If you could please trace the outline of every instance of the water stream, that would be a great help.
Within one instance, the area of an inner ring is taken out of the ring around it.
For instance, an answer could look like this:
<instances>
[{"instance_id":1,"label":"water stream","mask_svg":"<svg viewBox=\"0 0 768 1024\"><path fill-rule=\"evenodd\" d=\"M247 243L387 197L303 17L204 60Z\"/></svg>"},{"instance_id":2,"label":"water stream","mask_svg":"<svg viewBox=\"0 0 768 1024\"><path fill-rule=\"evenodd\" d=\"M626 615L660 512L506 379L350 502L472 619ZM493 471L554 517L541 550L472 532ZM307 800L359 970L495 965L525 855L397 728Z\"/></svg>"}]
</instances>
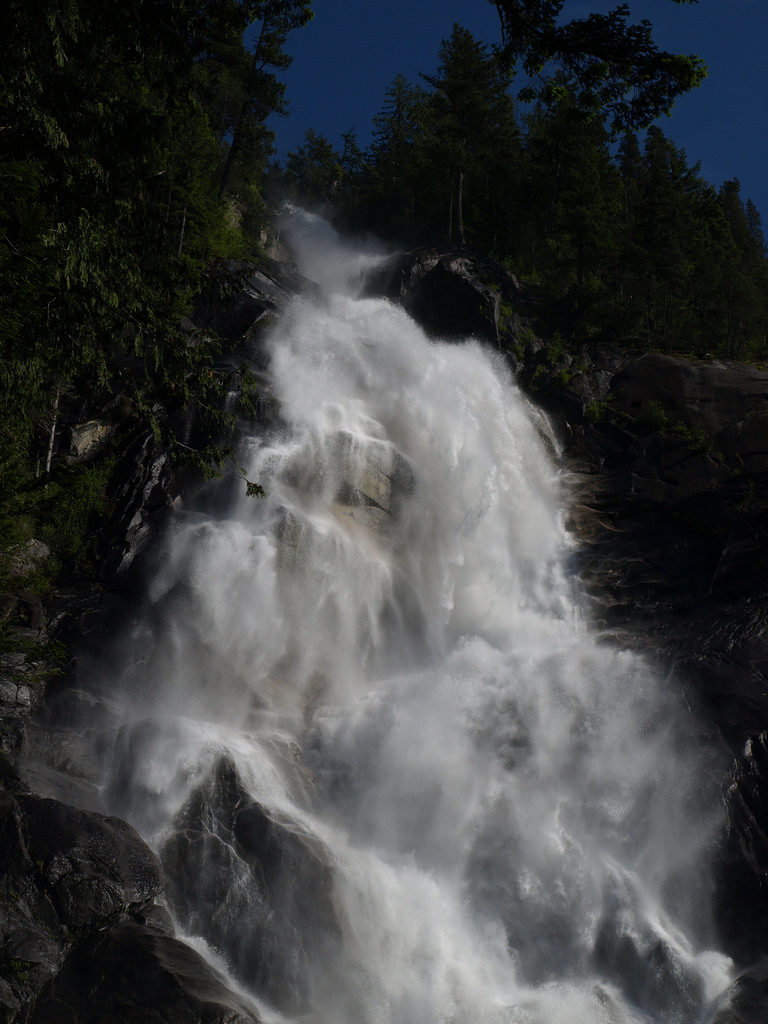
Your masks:
<instances>
[{"instance_id":1,"label":"water stream","mask_svg":"<svg viewBox=\"0 0 768 1024\"><path fill-rule=\"evenodd\" d=\"M178 512L155 558L145 616L134 628L124 682L131 699L109 780L108 798L157 848L172 880L168 898L180 927L217 956L239 986L255 995L265 1019L307 1020L317 1024L691 1024L706 1020L708 1005L727 982L728 962L710 947L707 853L719 812L692 723L671 690L640 657L601 642L572 569L574 544L562 525L567 492L539 415L521 395L500 359L485 346L431 342L401 309L383 300L355 298L354 285L370 255L342 244L322 222L300 213L289 230L302 270L324 288L323 299L297 298L268 338L271 384L281 415L268 429L244 426L237 457L268 497L248 497L241 480L224 480Z\"/></svg>"}]
</instances>

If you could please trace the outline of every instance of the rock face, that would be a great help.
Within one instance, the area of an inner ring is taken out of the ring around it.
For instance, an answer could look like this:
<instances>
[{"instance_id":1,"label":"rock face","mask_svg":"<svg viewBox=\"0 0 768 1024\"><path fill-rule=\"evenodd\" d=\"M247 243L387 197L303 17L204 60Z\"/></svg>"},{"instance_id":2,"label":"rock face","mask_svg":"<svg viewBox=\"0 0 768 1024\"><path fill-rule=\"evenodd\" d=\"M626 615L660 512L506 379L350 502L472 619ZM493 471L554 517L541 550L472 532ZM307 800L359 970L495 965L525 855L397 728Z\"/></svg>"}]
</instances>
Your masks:
<instances>
[{"instance_id":1,"label":"rock face","mask_svg":"<svg viewBox=\"0 0 768 1024\"><path fill-rule=\"evenodd\" d=\"M213 329L224 341L239 342L249 338L265 318L279 314L285 307L292 296L300 292L317 292L316 286L284 263L262 259L259 269L245 262L230 261L212 274L207 289L197 300L193 314L194 322L187 322L191 329Z\"/></svg>"},{"instance_id":2,"label":"rock face","mask_svg":"<svg viewBox=\"0 0 768 1024\"><path fill-rule=\"evenodd\" d=\"M601 346L580 353L554 356L543 348L525 353L521 379L561 423L567 460L572 470L571 525L582 541L579 569L594 600L595 619L612 635L647 652L684 689L688 702L699 709L703 728L720 740L724 757L739 755L724 783L731 825L720 850L719 923L727 950L743 965L768 952L767 854L768 806L765 793L768 770L762 735L768 723L768 372L747 365L678 358L660 354L635 354Z\"/></svg>"},{"instance_id":3,"label":"rock face","mask_svg":"<svg viewBox=\"0 0 768 1024\"><path fill-rule=\"evenodd\" d=\"M578 473L574 488L573 522L586 540L584 574L603 606L601 613L607 625L646 638L693 686L731 748L739 751L749 733L761 731L768 714L765 598L768 588L768 373L746 366L646 355L628 359L609 373L595 370L573 375L567 387L571 404L579 392L583 395L581 416L571 416L569 452Z\"/></svg>"},{"instance_id":4,"label":"rock face","mask_svg":"<svg viewBox=\"0 0 768 1024\"><path fill-rule=\"evenodd\" d=\"M515 278L499 264L473 250L464 247L446 246L423 248L392 256L367 275L364 292L368 295L385 297L400 302L428 333L447 339L473 337L490 342L499 348L508 349L516 339L521 289Z\"/></svg>"},{"instance_id":5,"label":"rock face","mask_svg":"<svg viewBox=\"0 0 768 1024\"><path fill-rule=\"evenodd\" d=\"M230 991L202 957L189 947L155 929L133 922L124 922L99 931L72 949L56 978L39 999L30 1019L30 1024L134 1024L140 1021L161 1021L165 1024L259 1024L258 1016Z\"/></svg>"},{"instance_id":6,"label":"rock face","mask_svg":"<svg viewBox=\"0 0 768 1024\"><path fill-rule=\"evenodd\" d=\"M754 1024L768 1019L768 964L764 961L751 970L743 973L729 988L716 1011L710 1019L710 1024Z\"/></svg>"},{"instance_id":7,"label":"rock face","mask_svg":"<svg viewBox=\"0 0 768 1024\"><path fill-rule=\"evenodd\" d=\"M340 935L333 906L332 873L321 844L288 828L249 796L232 761L221 757L207 780L193 793L177 819L175 830L164 844L161 855L169 880L169 899L183 925L225 953L235 973L287 1013L307 1009L312 964L323 964Z\"/></svg>"},{"instance_id":8,"label":"rock face","mask_svg":"<svg viewBox=\"0 0 768 1024\"><path fill-rule=\"evenodd\" d=\"M153 904L163 887L159 860L126 822L85 811L30 793L5 759L0 764L0 1021L26 1020L31 1007L37 1003L35 1020L45 1021L82 1019L75 1014L61 1016L41 1009L49 1000L49 987L70 957L80 957L89 937L121 922L155 920L167 933L173 932L168 917ZM132 994L119 974L123 966L117 959L113 965L112 998L129 999ZM168 933L164 942L174 947L181 946Z\"/></svg>"}]
</instances>

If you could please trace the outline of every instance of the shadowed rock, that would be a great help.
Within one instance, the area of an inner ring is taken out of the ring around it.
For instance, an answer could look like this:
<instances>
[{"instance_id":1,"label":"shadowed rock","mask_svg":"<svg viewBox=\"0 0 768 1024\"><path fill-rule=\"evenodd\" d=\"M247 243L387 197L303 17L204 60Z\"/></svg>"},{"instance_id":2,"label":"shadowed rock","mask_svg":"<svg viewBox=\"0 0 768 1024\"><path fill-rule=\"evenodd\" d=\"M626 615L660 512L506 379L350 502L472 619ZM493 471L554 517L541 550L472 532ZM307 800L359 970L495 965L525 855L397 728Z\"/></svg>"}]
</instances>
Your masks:
<instances>
[{"instance_id":1,"label":"shadowed rock","mask_svg":"<svg viewBox=\"0 0 768 1024\"><path fill-rule=\"evenodd\" d=\"M446 339L472 337L488 341L501 348L508 348L516 337L521 289L515 278L499 264L475 250L456 246L422 248L394 255L376 266L367 276L364 289L365 295L386 297L401 303L427 333Z\"/></svg>"},{"instance_id":2,"label":"shadowed rock","mask_svg":"<svg viewBox=\"0 0 768 1024\"><path fill-rule=\"evenodd\" d=\"M237 977L289 1013L309 1004L313 965L321 966L340 936L333 904L333 875L323 847L308 836L295 831L268 813L248 794L232 761L221 757L207 781L194 792L176 821L176 828L162 848L161 859L170 880L169 897L176 913L187 929L201 935L226 954Z\"/></svg>"},{"instance_id":3,"label":"shadowed rock","mask_svg":"<svg viewBox=\"0 0 768 1024\"><path fill-rule=\"evenodd\" d=\"M258 1024L259 1019L254 1010L227 989L223 981L198 953L182 943L153 929L134 923L124 923L95 934L72 949L58 976L38 1000L29 1024L137 1024L144 1021L166 1024Z\"/></svg>"}]
</instances>

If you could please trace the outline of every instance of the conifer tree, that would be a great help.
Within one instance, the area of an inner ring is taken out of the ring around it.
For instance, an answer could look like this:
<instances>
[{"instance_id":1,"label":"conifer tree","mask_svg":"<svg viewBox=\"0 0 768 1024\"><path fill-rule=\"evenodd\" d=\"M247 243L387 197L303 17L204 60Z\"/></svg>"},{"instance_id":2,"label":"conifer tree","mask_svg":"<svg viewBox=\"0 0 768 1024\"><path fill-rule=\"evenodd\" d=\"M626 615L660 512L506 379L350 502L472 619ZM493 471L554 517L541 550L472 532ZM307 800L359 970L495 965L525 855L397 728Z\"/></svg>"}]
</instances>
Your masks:
<instances>
[{"instance_id":1,"label":"conifer tree","mask_svg":"<svg viewBox=\"0 0 768 1024\"><path fill-rule=\"evenodd\" d=\"M522 92L523 99L537 98L549 104L568 92L582 110L601 113L615 133L646 126L662 114L669 113L676 97L700 84L706 73L705 65L696 55L676 55L659 49L653 39L651 23L645 19L634 25L629 22L629 4L621 3L606 13L594 13L567 21L560 17L566 0L490 0L498 11L502 35L501 55L508 66L521 65L530 83ZM672 0L677 4L697 2L693 0Z\"/></svg>"},{"instance_id":2,"label":"conifer tree","mask_svg":"<svg viewBox=\"0 0 768 1024\"><path fill-rule=\"evenodd\" d=\"M514 114L511 100L508 94L509 78L485 45L474 38L470 32L458 24L454 24L451 37L441 43L437 74L422 76L432 88L433 132L437 151L451 173L448 199L447 236L464 244L467 237L465 222L466 190L477 188L478 171L489 156L508 146L515 135Z\"/></svg>"}]
</instances>

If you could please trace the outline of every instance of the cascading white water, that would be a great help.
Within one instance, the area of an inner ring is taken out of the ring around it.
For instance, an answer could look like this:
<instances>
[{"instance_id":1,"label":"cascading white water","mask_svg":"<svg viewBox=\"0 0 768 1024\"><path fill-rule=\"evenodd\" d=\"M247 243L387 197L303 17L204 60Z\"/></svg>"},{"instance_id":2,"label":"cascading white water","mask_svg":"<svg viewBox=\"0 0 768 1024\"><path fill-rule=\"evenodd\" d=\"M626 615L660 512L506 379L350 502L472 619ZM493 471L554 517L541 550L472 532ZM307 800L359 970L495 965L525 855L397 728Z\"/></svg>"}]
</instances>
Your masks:
<instances>
[{"instance_id":1,"label":"cascading white water","mask_svg":"<svg viewBox=\"0 0 768 1024\"><path fill-rule=\"evenodd\" d=\"M112 798L160 850L172 874L182 848L185 878L176 910L190 932L200 931L230 965L240 984L272 1005L320 1024L575 1024L702 1021L711 998L727 984L728 961L706 948L708 933L706 850L713 826L711 796L700 783L701 751L686 739L687 722L670 693L638 656L601 644L585 619L583 602L567 568L572 545L562 526L562 485L530 408L499 359L481 345L431 343L402 310L385 301L350 297L359 267L374 259L345 248L317 218L296 214L291 236L303 269L326 287L324 300L296 299L269 339L271 379L283 422L268 433L244 434L238 458L268 494L262 501L224 484L175 518L150 585L149 616L135 638L143 656L127 677L136 695L112 779ZM288 871L268 902L242 858L243 833L215 789L228 789L271 836ZM179 846L194 819L196 843Z\"/></svg>"}]
</instances>

